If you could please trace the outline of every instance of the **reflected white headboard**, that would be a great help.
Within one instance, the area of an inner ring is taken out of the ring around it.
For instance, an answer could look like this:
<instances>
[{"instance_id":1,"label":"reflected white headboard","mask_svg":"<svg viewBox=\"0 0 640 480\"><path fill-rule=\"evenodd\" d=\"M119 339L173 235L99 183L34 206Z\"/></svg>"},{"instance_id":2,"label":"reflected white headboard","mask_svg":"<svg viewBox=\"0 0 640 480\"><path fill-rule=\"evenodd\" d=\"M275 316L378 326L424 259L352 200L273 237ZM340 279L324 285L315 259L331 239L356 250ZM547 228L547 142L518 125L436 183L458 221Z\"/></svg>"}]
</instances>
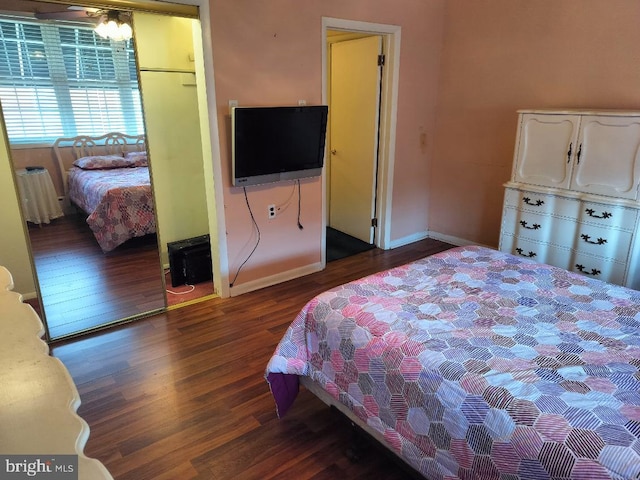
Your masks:
<instances>
[{"instance_id":1,"label":"reflected white headboard","mask_svg":"<svg viewBox=\"0 0 640 480\"><path fill-rule=\"evenodd\" d=\"M68 193L67 175L69 167L65 164L63 151L71 150L73 157L72 161L86 156L105 155L119 155L123 156L127 153L133 151L146 151L145 135L130 135L117 132L111 132L101 136L88 136L84 135L73 137L59 138L53 143L53 148L63 182L64 192L65 198Z\"/></svg>"}]
</instances>

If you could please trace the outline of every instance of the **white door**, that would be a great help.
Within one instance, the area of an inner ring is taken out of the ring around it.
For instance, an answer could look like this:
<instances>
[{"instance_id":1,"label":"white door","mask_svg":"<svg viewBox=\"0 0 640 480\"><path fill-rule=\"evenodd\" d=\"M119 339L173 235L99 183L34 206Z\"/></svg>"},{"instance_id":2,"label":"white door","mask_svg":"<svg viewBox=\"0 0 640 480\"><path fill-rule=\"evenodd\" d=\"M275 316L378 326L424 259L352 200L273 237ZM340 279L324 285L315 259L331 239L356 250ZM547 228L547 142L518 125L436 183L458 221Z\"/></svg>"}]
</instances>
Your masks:
<instances>
[{"instance_id":1,"label":"white door","mask_svg":"<svg viewBox=\"0 0 640 480\"><path fill-rule=\"evenodd\" d=\"M558 188L569 188L573 161L578 147L577 140L580 121L580 116L574 115L557 115L523 114L518 137L518 153L514 178L515 182L520 182Z\"/></svg>"},{"instance_id":2,"label":"white door","mask_svg":"<svg viewBox=\"0 0 640 480\"><path fill-rule=\"evenodd\" d=\"M375 215L375 201L378 143L380 84L381 67L377 63L382 50L382 38L377 36L331 44L330 112L329 197L329 226L371 244L374 240L372 221Z\"/></svg>"},{"instance_id":3,"label":"white door","mask_svg":"<svg viewBox=\"0 0 640 480\"><path fill-rule=\"evenodd\" d=\"M638 193L638 182L640 174L640 118L635 117L629 118L624 117L584 116L581 121L580 136L573 174L572 188L579 191L632 199L636 200Z\"/></svg>"}]
</instances>

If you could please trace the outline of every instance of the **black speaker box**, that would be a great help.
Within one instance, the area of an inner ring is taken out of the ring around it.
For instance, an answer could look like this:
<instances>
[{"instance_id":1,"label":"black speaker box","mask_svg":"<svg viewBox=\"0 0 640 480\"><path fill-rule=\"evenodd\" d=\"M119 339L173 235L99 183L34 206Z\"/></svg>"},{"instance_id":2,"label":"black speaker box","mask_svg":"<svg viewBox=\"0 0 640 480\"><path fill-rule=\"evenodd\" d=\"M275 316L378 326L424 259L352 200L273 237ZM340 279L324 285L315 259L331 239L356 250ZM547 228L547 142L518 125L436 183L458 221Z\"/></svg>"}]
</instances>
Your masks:
<instances>
[{"instance_id":1,"label":"black speaker box","mask_svg":"<svg viewBox=\"0 0 640 480\"><path fill-rule=\"evenodd\" d=\"M201 236L174 242L167 243L171 278L171 282L173 287L186 284L194 284L210 280L212 279L212 267L210 241L209 235Z\"/></svg>"}]
</instances>

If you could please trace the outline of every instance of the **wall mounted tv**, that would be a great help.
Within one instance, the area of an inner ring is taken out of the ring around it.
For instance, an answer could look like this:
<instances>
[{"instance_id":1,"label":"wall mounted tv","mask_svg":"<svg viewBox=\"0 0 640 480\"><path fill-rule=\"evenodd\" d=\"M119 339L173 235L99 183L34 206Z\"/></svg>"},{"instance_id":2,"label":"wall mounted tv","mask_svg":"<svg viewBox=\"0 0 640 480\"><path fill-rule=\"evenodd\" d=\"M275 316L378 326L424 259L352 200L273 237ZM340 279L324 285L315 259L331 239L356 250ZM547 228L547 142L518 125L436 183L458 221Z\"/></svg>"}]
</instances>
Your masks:
<instances>
[{"instance_id":1,"label":"wall mounted tv","mask_svg":"<svg viewBox=\"0 0 640 480\"><path fill-rule=\"evenodd\" d=\"M324 158L328 106L276 106L274 107L235 107L232 111L232 185L237 186L247 186L317 176L321 175Z\"/></svg>"}]
</instances>

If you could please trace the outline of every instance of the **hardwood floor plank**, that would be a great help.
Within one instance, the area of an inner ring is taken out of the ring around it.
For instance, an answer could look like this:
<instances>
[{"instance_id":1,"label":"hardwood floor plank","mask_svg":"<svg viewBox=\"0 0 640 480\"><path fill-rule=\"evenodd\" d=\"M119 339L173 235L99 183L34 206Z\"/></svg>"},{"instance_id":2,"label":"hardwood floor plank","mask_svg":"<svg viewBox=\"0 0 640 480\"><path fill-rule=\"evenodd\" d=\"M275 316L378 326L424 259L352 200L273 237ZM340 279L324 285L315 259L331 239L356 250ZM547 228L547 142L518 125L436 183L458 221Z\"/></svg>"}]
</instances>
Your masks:
<instances>
[{"instance_id":1,"label":"hardwood floor plank","mask_svg":"<svg viewBox=\"0 0 640 480\"><path fill-rule=\"evenodd\" d=\"M57 219L41 228L29 227L30 243L35 265L44 315L52 338L58 338L138 315L164 307L165 301L164 275L161 268L155 235L132 239L111 252L103 253L86 223L79 215L68 215ZM39 305L36 310L42 311Z\"/></svg>"},{"instance_id":2,"label":"hardwood floor plank","mask_svg":"<svg viewBox=\"0 0 640 480\"><path fill-rule=\"evenodd\" d=\"M172 479L285 479L382 478L394 480L410 478L393 457L374 446L364 452L360 462L352 463L346 455L352 435L350 423L303 388L294 405L284 418L279 419L264 374L267 363L281 337L300 309L315 295L329 288L380 270L393 267L451 247L434 239L388 251L373 250L330 263L324 271L233 298L209 300L166 312L106 331L52 345L51 352L66 364L79 390L82 401L79 412L90 425L91 434L84 452L101 460L117 480Z\"/></svg>"}]
</instances>

